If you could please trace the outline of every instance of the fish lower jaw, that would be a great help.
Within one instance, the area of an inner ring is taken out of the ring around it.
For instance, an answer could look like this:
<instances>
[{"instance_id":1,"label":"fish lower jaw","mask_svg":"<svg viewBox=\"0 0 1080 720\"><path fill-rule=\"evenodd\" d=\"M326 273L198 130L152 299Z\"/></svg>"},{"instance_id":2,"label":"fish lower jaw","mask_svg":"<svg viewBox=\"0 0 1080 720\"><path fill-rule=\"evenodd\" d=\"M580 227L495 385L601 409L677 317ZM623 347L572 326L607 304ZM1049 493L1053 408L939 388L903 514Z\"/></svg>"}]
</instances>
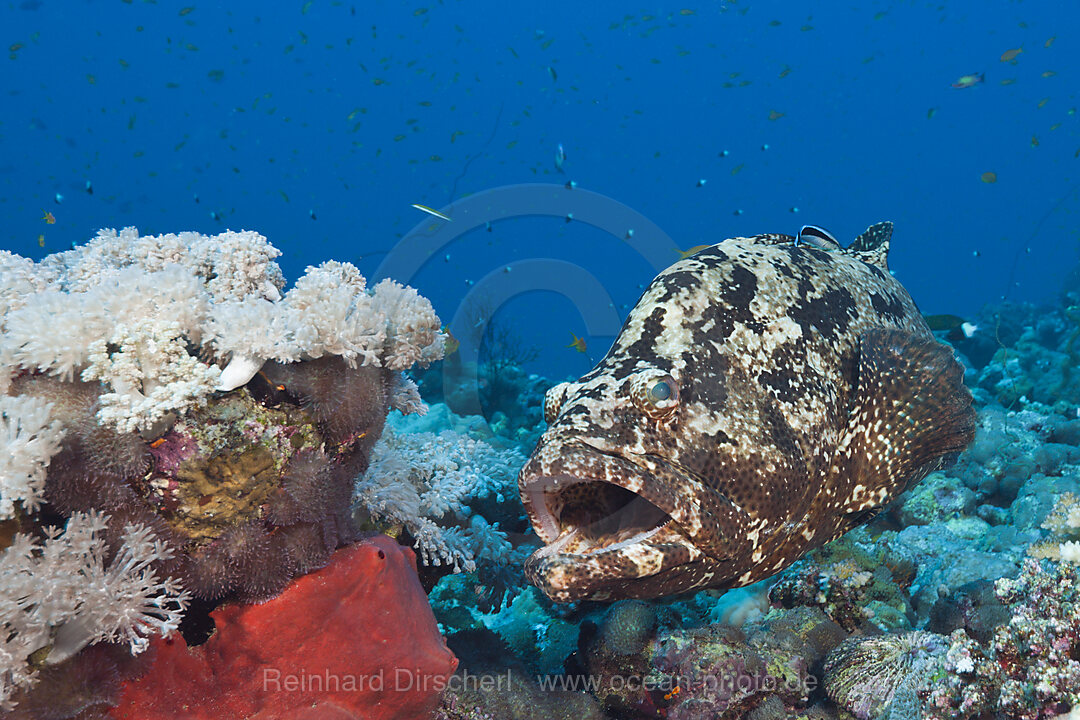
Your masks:
<instances>
[{"instance_id":1,"label":"fish lower jaw","mask_svg":"<svg viewBox=\"0 0 1080 720\"><path fill-rule=\"evenodd\" d=\"M546 545L536 552L540 558L561 554L584 555L620 551L635 545L679 535L671 516L663 510L632 491L606 481L560 476L539 478L530 483L524 495L527 499L534 528Z\"/></svg>"},{"instance_id":2,"label":"fish lower jaw","mask_svg":"<svg viewBox=\"0 0 1080 720\"><path fill-rule=\"evenodd\" d=\"M645 544L670 526L671 519L651 529L639 530L625 529L616 534L593 539L579 527L573 526L565 527L554 541L536 550L533 556L539 559L559 555L574 555L585 556L625 550L636 544Z\"/></svg>"}]
</instances>

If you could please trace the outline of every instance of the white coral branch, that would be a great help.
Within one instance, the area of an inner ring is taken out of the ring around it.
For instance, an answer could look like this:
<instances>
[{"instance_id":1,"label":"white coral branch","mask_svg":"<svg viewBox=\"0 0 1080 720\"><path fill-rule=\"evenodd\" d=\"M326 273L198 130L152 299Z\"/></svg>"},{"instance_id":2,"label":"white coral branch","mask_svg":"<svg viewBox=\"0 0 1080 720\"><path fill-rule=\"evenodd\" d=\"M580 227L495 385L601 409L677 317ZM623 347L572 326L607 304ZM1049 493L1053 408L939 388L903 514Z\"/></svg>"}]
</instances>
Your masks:
<instances>
[{"instance_id":1,"label":"white coral branch","mask_svg":"<svg viewBox=\"0 0 1080 720\"><path fill-rule=\"evenodd\" d=\"M47 663L61 662L89 644L103 641L127 643L133 655L144 651L152 634L167 636L177 630L190 597L173 578L159 579L151 564L170 558L173 552L144 525L127 525L120 548L106 566L107 547L104 537L108 517L96 512L73 514L64 530L46 527L44 542L23 534L16 535L11 545L0 555L0 709L11 709L14 692L32 686L36 674L28 664L29 655L48 647Z\"/></svg>"},{"instance_id":2,"label":"white coral branch","mask_svg":"<svg viewBox=\"0 0 1080 720\"><path fill-rule=\"evenodd\" d=\"M38 507L43 493L47 466L58 451L64 434L60 422L50 418L50 404L40 399L27 396L0 396L0 520L14 516L14 503L20 501L25 509L32 512Z\"/></svg>"}]
</instances>

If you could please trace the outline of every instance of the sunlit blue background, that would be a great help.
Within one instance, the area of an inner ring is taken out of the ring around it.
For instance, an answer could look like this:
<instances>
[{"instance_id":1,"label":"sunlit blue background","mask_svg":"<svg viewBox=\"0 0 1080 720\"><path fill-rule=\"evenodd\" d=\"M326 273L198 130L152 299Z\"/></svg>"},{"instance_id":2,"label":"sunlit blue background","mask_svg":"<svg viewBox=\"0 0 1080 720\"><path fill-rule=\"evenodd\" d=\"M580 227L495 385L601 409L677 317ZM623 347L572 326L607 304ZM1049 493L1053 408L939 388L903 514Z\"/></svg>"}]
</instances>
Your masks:
<instances>
[{"instance_id":1,"label":"sunlit blue background","mask_svg":"<svg viewBox=\"0 0 1080 720\"><path fill-rule=\"evenodd\" d=\"M1068 4L996 1L871 3L689 2L640 6L619 2L349 2L329 0L274 2L7 0L0 10L0 40L4 48L0 126L0 211L3 247L36 258L91 238L98 228L136 225L143 233L253 229L285 252L280 261L289 279L323 259L349 260L372 274L388 249L426 217L411 202L438 207L490 187L527 182L576 183L626 204L651 219L683 249L734 235L795 230L803 223L822 224L846 243L870 223L889 218L897 224L890 264L925 312L969 314L1000 297L1053 301L1063 275L1078 261L1080 9L1060 10ZM472 281L514 260L548 256L573 262L599 278L623 315L653 271L621 238L558 218L521 218L467 233L407 281L432 298L442 317L450 318ZM607 349L611 336L589 336L587 354L563 347L586 329L574 304L551 293L531 293L498 309L541 354L530 368L553 377L585 371ZM962 75L982 72L986 82L962 90L951 87ZM564 175L554 165L558 144L565 148Z\"/></svg>"}]
</instances>

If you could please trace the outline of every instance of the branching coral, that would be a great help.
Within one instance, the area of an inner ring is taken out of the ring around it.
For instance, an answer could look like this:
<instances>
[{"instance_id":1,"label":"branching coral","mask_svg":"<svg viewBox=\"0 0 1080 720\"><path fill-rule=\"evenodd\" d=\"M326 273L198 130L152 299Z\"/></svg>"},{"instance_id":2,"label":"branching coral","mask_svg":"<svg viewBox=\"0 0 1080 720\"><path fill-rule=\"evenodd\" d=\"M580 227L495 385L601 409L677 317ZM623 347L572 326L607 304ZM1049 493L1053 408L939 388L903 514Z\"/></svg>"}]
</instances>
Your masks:
<instances>
[{"instance_id":1,"label":"branching coral","mask_svg":"<svg viewBox=\"0 0 1080 720\"><path fill-rule=\"evenodd\" d=\"M0 396L0 520L12 517L14 513L14 503L18 501L29 511L35 510L43 494L47 467L51 459L59 450L63 432L60 422L49 417L51 405L37 398Z\"/></svg>"},{"instance_id":2,"label":"branching coral","mask_svg":"<svg viewBox=\"0 0 1080 720\"><path fill-rule=\"evenodd\" d=\"M513 494L516 472L524 462L524 457L514 449L501 451L488 444L451 431L440 433L402 433L387 427L373 454L372 464L356 484L356 502L367 512L403 525L411 534L425 563L437 565L447 563L458 569L473 570L477 559L502 560L511 549L505 533L476 514L470 518L469 502L492 494L509 496Z\"/></svg>"},{"instance_id":3,"label":"branching coral","mask_svg":"<svg viewBox=\"0 0 1080 720\"><path fill-rule=\"evenodd\" d=\"M926 708L929 719L966 720L994 710L999 716L1024 720L1042 720L1059 716L1080 705L1080 613L1080 578L1075 563L1026 559L1017 578L1004 578L996 581L996 595L1010 607L1010 620L996 629L987 647L981 647L961 630L953 632L944 662L932 673Z\"/></svg>"},{"instance_id":4,"label":"branching coral","mask_svg":"<svg viewBox=\"0 0 1080 720\"><path fill-rule=\"evenodd\" d=\"M1048 540L1031 546L1028 551L1032 557L1080 563L1080 497L1067 491L1060 496L1054 508L1047 516L1042 524L1042 528L1051 531L1052 537Z\"/></svg>"},{"instance_id":5,"label":"branching coral","mask_svg":"<svg viewBox=\"0 0 1080 720\"><path fill-rule=\"evenodd\" d=\"M294 577L326 565L335 549L358 538L349 510L354 479L364 472L390 406L419 413L425 406L402 370L440 357L443 337L432 305L411 289L386 280L371 290L353 265L331 262L311 269L286 296L275 249L257 232L141 236L133 229L103 231L86 245L35 262L0 251L0 521L14 517L3 531L37 528L34 535L18 535L0 561L0 704L11 704L13 693L29 686L40 663L80 662L86 645L123 641L138 653L151 633L175 630L190 592L202 600L263 601L279 593ZM495 557L505 551L506 537L494 526L465 514L436 532L448 557ZM51 688L46 685L20 696L33 708ZM67 532L43 529L42 523L69 516ZM189 590L184 590L162 575L181 577ZM115 519L115 528L105 529L105 512Z\"/></svg>"},{"instance_id":6,"label":"branching coral","mask_svg":"<svg viewBox=\"0 0 1080 720\"><path fill-rule=\"evenodd\" d=\"M0 557L0 709L10 709L9 700L16 690L33 685L36 673L32 661L54 664L68 658L88 644L101 641L126 642L134 655L146 649L150 635L168 635L176 630L190 597L173 578L160 579L152 564L170 558L173 552L144 525L130 525L125 528L119 548L112 555L105 539L107 516L94 512L73 514L65 529L46 528L44 542L20 533Z\"/></svg>"},{"instance_id":7,"label":"branching coral","mask_svg":"<svg viewBox=\"0 0 1080 720\"><path fill-rule=\"evenodd\" d=\"M103 381L108 390L98 420L124 431L137 428L145 433L169 413L197 405L216 389L229 391L248 383L267 359L288 363L331 355L341 356L351 368L361 365L401 370L441 358L443 337L432 305L413 290L386 279L370 290L355 266L331 261L309 269L284 298L280 292L285 280L273 259L281 253L255 232L228 232L209 237L193 233L141 237L131 227L119 233L104 230L86 246L46 257L36 265L11 254L0 257L0 267L11 268L0 281L0 363L0 389L6 389L12 375L29 370L70 380L79 372L85 380Z\"/></svg>"}]
</instances>

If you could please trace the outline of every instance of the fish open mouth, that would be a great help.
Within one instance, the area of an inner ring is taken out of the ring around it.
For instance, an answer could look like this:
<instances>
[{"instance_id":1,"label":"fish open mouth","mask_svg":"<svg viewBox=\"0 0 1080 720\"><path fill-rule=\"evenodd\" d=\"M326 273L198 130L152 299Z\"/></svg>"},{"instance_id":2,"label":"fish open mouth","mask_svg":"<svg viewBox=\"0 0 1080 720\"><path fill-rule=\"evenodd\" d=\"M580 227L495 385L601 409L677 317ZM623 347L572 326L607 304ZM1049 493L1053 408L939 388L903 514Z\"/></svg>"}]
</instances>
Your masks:
<instances>
[{"instance_id":1,"label":"fish open mouth","mask_svg":"<svg viewBox=\"0 0 1080 720\"><path fill-rule=\"evenodd\" d=\"M656 597L670 573L678 573L702 556L688 530L701 525L694 504L672 489L689 481L675 469L650 455L632 459L577 441L548 437L536 450L519 475L519 488L523 504L536 533L545 544L525 560L525 575L556 603L586 599L603 600L615 594L622 596Z\"/></svg>"},{"instance_id":2,"label":"fish open mouth","mask_svg":"<svg viewBox=\"0 0 1080 720\"><path fill-rule=\"evenodd\" d=\"M633 491L607 481L581 478L570 475L534 477L523 491L531 507L535 527L546 545L536 552L537 559L557 554L587 555L622 550L636 544L647 542L673 526L671 515Z\"/></svg>"}]
</instances>

